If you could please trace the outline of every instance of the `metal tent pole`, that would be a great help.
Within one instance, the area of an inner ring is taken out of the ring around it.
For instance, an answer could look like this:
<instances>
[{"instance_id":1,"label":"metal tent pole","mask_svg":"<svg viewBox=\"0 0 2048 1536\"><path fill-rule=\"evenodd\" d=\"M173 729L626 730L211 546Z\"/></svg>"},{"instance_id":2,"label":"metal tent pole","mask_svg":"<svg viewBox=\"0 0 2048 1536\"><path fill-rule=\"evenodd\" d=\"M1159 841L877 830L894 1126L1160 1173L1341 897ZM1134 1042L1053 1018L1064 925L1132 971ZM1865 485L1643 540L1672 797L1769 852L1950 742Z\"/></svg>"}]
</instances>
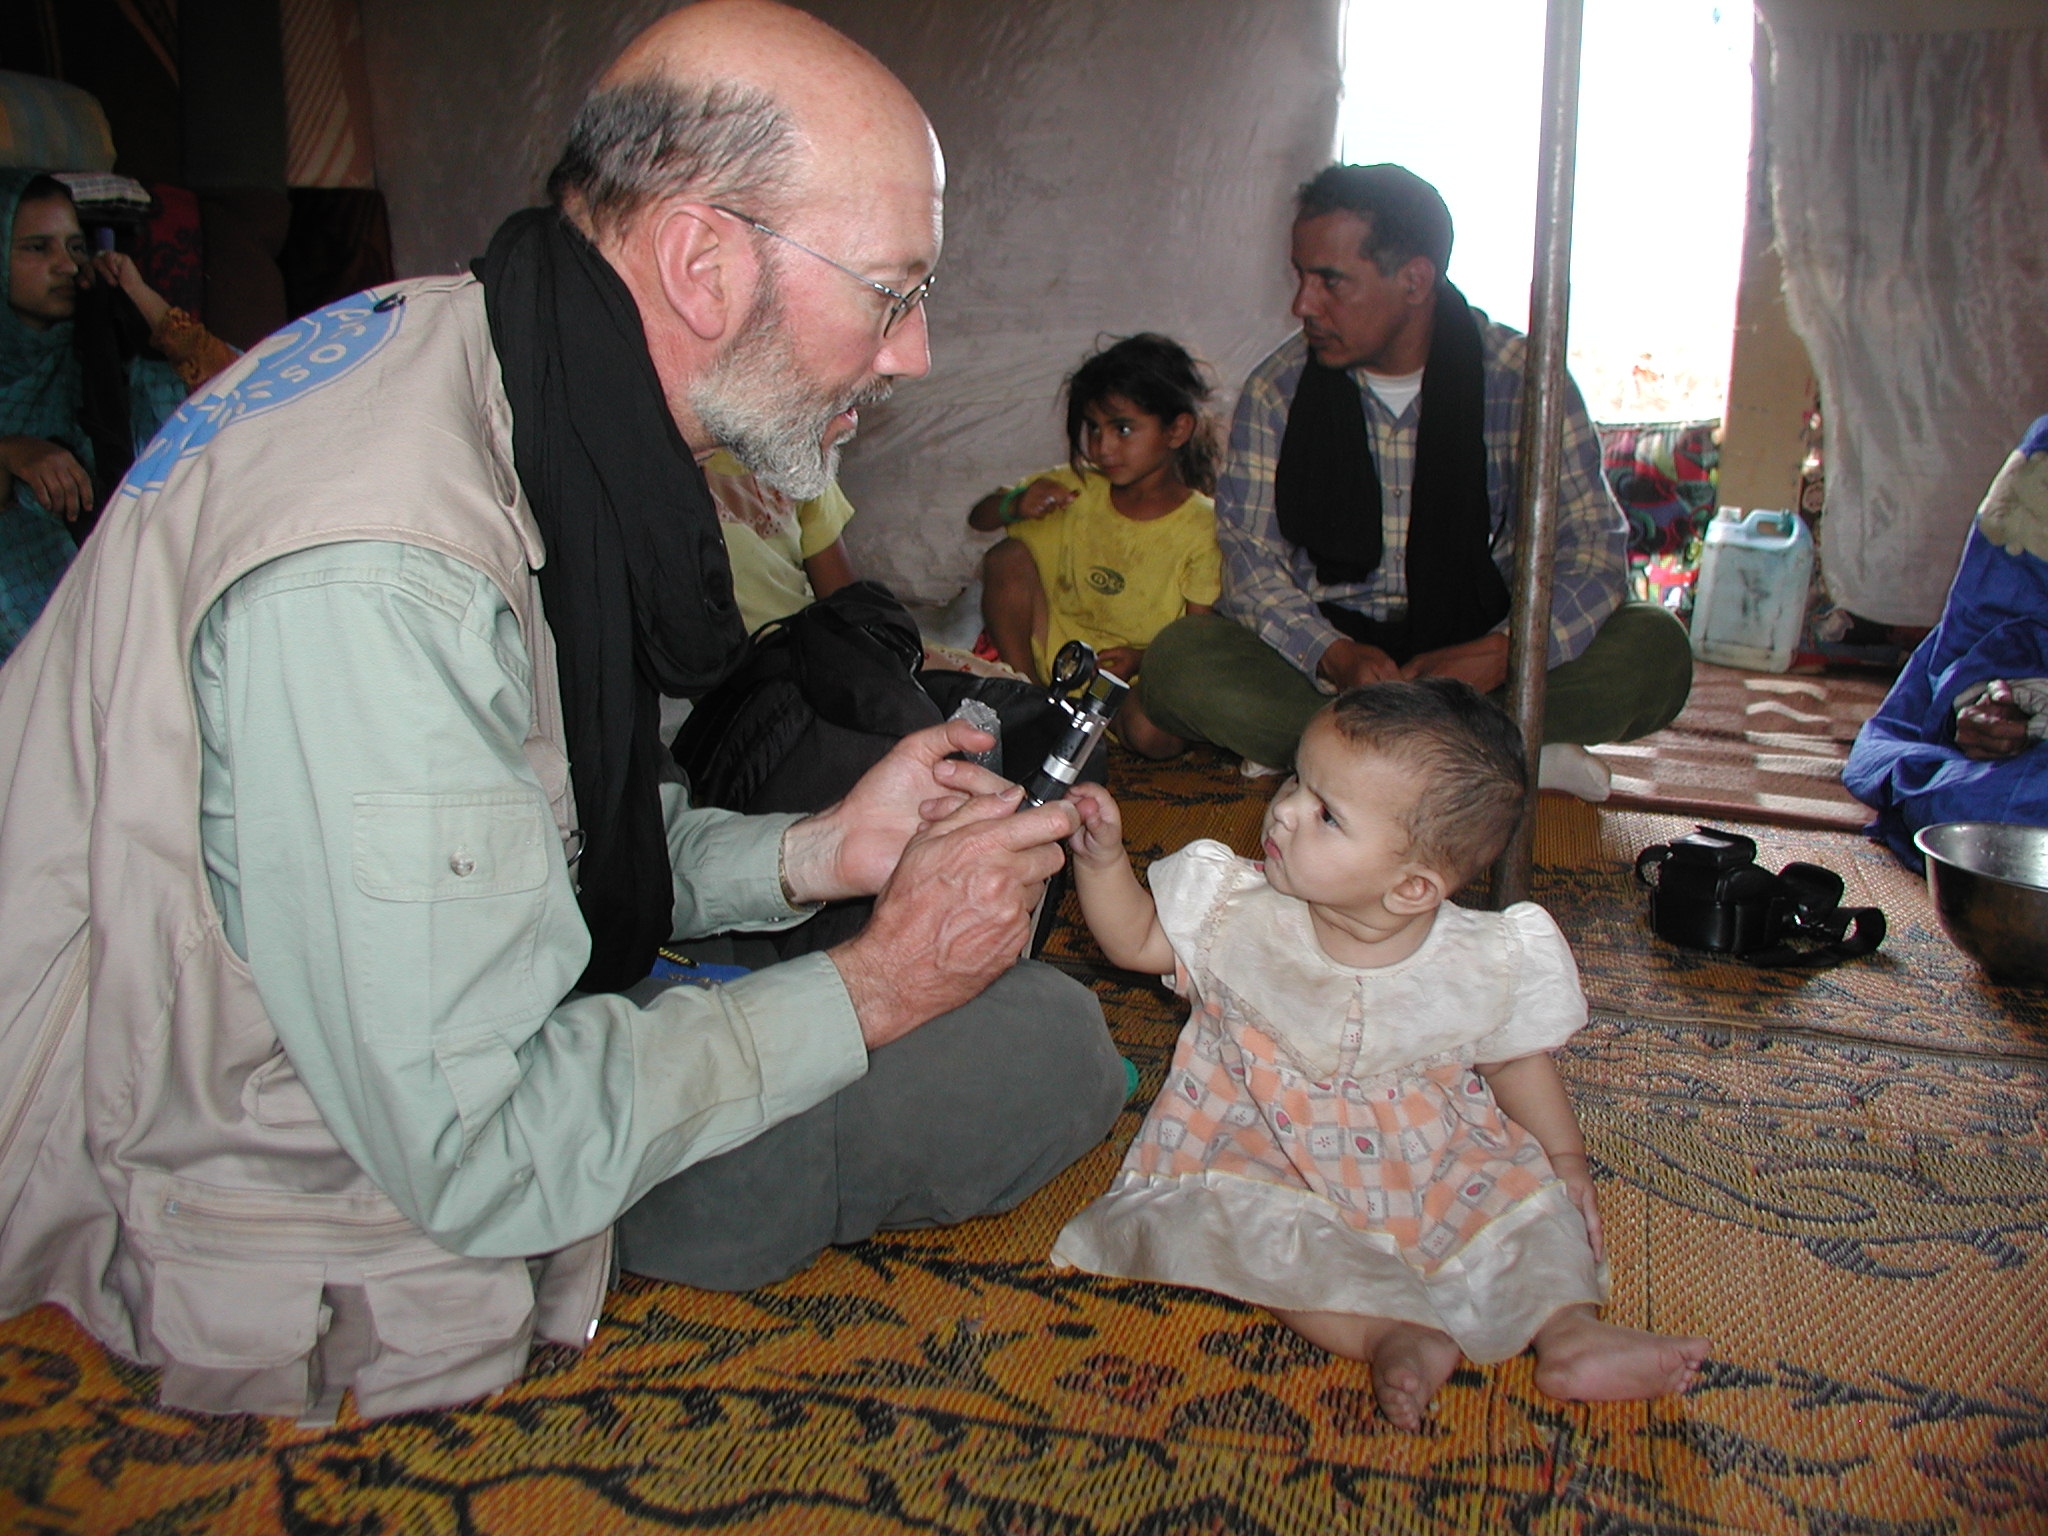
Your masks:
<instances>
[{"instance_id":1,"label":"metal tent pole","mask_svg":"<svg viewBox=\"0 0 2048 1536\"><path fill-rule=\"evenodd\" d=\"M1548 0L1531 314L1521 403L1516 563L1510 632L1508 705L1522 729L1531 772L1523 820L1493 869L1491 895L1496 908L1529 897L1537 797L1535 770L1542 742L1566 385L1566 346L1583 8L1583 0Z\"/></svg>"}]
</instances>

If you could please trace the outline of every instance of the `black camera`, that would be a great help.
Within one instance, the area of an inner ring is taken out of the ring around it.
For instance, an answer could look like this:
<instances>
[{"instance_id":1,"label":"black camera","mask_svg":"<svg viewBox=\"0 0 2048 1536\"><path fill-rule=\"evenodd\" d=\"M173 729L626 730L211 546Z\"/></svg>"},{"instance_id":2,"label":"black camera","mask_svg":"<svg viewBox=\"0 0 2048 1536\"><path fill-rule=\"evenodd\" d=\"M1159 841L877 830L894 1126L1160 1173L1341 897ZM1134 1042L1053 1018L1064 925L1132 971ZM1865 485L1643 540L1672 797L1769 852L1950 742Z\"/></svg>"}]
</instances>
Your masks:
<instances>
[{"instance_id":1,"label":"black camera","mask_svg":"<svg viewBox=\"0 0 2048 1536\"><path fill-rule=\"evenodd\" d=\"M1844 908L1839 904L1846 888L1840 876L1819 865L1794 861L1774 875L1756 863L1756 843L1744 835L1702 825L1690 835L1644 849L1634 864L1637 881L1650 889L1650 924L1659 937L1682 947L1728 954L1757 966L1822 966L1875 951L1887 931L1883 914L1878 908Z\"/></svg>"}]
</instances>

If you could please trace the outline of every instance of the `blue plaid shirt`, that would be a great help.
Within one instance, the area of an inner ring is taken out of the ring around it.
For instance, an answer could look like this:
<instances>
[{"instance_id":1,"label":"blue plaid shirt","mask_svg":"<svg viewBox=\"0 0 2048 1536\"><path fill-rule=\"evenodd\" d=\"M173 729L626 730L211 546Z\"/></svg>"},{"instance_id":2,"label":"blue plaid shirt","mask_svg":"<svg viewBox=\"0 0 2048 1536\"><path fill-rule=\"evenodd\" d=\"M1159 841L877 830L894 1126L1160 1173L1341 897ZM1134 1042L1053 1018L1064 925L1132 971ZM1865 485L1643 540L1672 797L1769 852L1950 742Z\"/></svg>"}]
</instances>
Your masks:
<instances>
[{"instance_id":1,"label":"blue plaid shirt","mask_svg":"<svg viewBox=\"0 0 2048 1536\"><path fill-rule=\"evenodd\" d=\"M1236 407L1226 467L1216 493L1217 533L1225 567L1221 609L1313 678L1322 653L1341 635L1316 608L1325 600L1380 621L1398 620L1407 606L1405 558L1420 397L1396 417L1356 373L1382 485L1383 556L1379 567L1363 582L1328 584L1318 581L1311 556L1281 535L1274 500L1274 479L1288 412L1309 354L1299 332L1281 345L1248 377ZM1599 442L1575 385L1568 388L1549 653L1552 668L1581 654L1626 593L1626 522L1603 477ZM1484 429L1494 561L1513 586L1519 426L1526 338L1475 313L1480 328L1485 376Z\"/></svg>"}]
</instances>

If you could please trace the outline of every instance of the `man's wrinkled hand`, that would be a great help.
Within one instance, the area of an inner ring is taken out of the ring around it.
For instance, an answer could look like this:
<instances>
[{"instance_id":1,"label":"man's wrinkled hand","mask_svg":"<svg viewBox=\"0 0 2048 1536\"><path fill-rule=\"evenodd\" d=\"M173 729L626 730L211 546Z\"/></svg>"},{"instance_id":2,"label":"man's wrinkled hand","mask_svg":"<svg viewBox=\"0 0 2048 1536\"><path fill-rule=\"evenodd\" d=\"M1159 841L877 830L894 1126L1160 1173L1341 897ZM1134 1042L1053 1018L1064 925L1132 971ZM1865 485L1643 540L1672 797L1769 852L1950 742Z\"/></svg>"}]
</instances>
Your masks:
<instances>
[{"instance_id":1,"label":"man's wrinkled hand","mask_svg":"<svg viewBox=\"0 0 2048 1536\"><path fill-rule=\"evenodd\" d=\"M1506 681L1509 649L1507 635L1494 633L1473 640L1419 654L1400 670L1400 677L1410 680L1436 676L1449 677L1464 681L1483 694L1491 693Z\"/></svg>"},{"instance_id":2,"label":"man's wrinkled hand","mask_svg":"<svg viewBox=\"0 0 2048 1536\"><path fill-rule=\"evenodd\" d=\"M1019 958L1027 942L1032 915L1046 880L1062 866L1061 841L1076 831L1079 815L1063 801L1019 812L1022 790L1010 785L1000 794L973 796L947 816L911 836L880 893L872 917L860 936L828 952L841 974L860 1021L864 1041L871 1050L972 999Z\"/></svg>"},{"instance_id":3,"label":"man's wrinkled hand","mask_svg":"<svg viewBox=\"0 0 2048 1536\"><path fill-rule=\"evenodd\" d=\"M962 721L950 721L906 736L835 806L791 826L784 838L783 866L790 895L798 904L873 895L887 882L910 838L923 827L956 811L969 796L994 794L1007 787L1007 781L975 763L950 758L954 752L982 752L994 745L994 737Z\"/></svg>"}]
</instances>

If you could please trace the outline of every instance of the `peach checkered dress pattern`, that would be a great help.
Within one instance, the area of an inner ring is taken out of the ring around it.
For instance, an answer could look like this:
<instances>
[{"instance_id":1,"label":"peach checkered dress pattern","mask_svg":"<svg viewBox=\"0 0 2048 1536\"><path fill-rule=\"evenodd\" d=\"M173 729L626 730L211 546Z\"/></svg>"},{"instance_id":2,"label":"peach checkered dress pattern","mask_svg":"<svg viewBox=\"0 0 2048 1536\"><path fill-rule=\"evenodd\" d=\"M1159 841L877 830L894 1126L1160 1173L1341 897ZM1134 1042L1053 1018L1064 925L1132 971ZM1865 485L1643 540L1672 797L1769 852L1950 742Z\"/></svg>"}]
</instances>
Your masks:
<instances>
[{"instance_id":1,"label":"peach checkered dress pattern","mask_svg":"<svg viewBox=\"0 0 2048 1536\"><path fill-rule=\"evenodd\" d=\"M1172 985L1194 1005L1165 1082L1109 1191L1071 1221L1055 1243L1053 1262L1094 1272L1197 1286L1270 1307L1398 1318L1445 1330L1475 1362L1516 1354L1558 1307L1606 1298L1580 1217L1532 1136L1504 1116L1472 1063L1509 1060L1563 1044L1587 1017L1570 950L1547 912L1527 902L1495 914L1445 905L1417 953L1389 967L1358 969L1328 959L1314 938L1305 905L1268 887L1259 866L1206 839L1154 864L1148 877L1178 963Z\"/></svg>"}]
</instances>

